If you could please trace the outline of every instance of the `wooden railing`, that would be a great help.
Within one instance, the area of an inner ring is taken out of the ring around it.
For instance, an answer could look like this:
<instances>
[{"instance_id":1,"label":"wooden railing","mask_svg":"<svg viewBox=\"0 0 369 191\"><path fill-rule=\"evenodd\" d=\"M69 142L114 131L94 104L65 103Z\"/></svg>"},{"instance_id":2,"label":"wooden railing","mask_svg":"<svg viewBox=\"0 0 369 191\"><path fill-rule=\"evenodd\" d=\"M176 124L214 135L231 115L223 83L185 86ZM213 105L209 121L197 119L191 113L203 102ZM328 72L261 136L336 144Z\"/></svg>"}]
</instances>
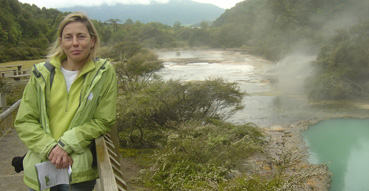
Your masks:
<instances>
[{"instance_id":1,"label":"wooden railing","mask_svg":"<svg viewBox=\"0 0 369 191\"><path fill-rule=\"evenodd\" d=\"M110 133L104 136L100 137L95 140L98 162L99 177L98 186L97 190L104 191L126 191L127 187L126 188L126 183L123 179L123 175L121 171L120 161L120 157L118 147L119 143L117 134L118 134L116 126L114 126Z\"/></svg>"},{"instance_id":2,"label":"wooden railing","mask_svg":"<svg viewBox=\"0 0 369 191\"><path fill-rule=\"evenodd\" d=\"M19 100L9 108L7 108L6 99L5 94L1 94L1 101L2 111L3 111L0 115L0 122L1 126L0 137L4 135L8 130L14 126L13 123L13 116L15 116L15 111L16 113L20 104L20 100Z\"/></svg>"},{"instance_id":3,"label":"wooden railing","mask_svg":"<svg viewBox=\"0 0 369 191\"><path fill-rule=\"evenodd\" d=\"M118 147L119 143L117 135L118 134L116 125L110 133L104 136L100 137L95 140L98 163L99 178L95 190L100 191L127 191L126 183L123 179L123 175L121 171L120 161L120 157ZM14 127L13 116L18 109L20 104L20 100L19 100L9 108L4 111L0 114L1 118L0 117L1 128L0 137L4 135L7 130ZM2 101L3 108L6 107L6 103L4 106L4 101Z\"/></svg>"}]
</instances>

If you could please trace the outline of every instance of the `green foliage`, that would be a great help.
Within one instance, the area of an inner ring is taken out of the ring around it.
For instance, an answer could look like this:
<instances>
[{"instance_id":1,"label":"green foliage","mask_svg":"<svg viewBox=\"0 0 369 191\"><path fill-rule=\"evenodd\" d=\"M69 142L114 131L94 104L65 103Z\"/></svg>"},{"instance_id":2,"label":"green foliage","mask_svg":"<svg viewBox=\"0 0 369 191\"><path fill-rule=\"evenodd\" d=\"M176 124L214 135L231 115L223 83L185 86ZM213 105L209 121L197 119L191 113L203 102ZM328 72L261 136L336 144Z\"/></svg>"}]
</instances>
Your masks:
<instances>
[{"instance_id":1,"label":"green foliage","mask_svg":"<svg viewBox=\"0 0 369 191\"><path fill-rule=\"evenodd\" d=\"M95 22L96 27L100 35L103 45L109 46L118 42L133 43L139 44L141 46L147 48L171 48L177 46L174 37L173 33L174 29L172 27L159 23L150 23L144 24L138 21L134 23L129 18L125 23L121 24L118 23L119 20L113 19L108 20L109 23Z\"/></svg>"},{"instance_id":2,"label":"green foliage","mask_svg":"<svg viewBox=\"0 0 369 191\"><path fill-rule=\"evenodd\" d=\"M338 32L331 40L329 43L322 48L315 65L318 69L316 75L309 80L308 86L311 90L310 95L312 99L345 99L365 97L369 96L369 85L368 87L369 73L368 69L369 67L369 32L368 34L369 26L369 19L368 21L362 22L350 29L350 31L342 30Z\"/></svg>"},{"instance_id":3,"label":"green foliage","mask_svg":"<svg viewBox=\"0 0 369 191\"><path fill-rule=\"evenodd\" d=\"M257 191L261 190L270 191L279 190L283 191L298 190L305 190L309 189L316 190L313 186L309 188L306 187L307 182L316 179L320 179L331 176L325 164L317 165L314 166L301 164L301 160L306 157L303 151L295 148L291 148L285 150L277 151L277 155L272 157L272 161L270 163L273 169L267 173L260 172L252 173L245 173L238 176L223 185L221 190L228 191L239 191L244 190Z\"/></svg>"},{"instance_id":4,"label":"green foliage","mask_svg":"<svg viewBox=\"0 0 369 191\"><path fill-rule=\"evenodd\" d=\"M222 27L221 27L215 32L213 34L215 40L211 46L228 48L240 47L244 45L248 38L244 35L245 31L245 27L244 25L236 24L227 24ZM228 29L232 28L232 30Z\"/></svg>"},{"instance_id":5,"label":"green foliage","mask_svg":"<svg viewBox=\"0 0 369 191\"><path fill-rule=\"evenodd\" d=\"M54 35L61 18L65 14L53 9L41 9L34 5L24 4L21 3L16 0L2 0L0 3L0 48L0 58L0 62L3 62L17 60L26 60L42 58L45 54L46 49L51 41L53 41Z\"/></svg>"},{"instance_id":6,"label":"green foliage","mask_svg":"<svg viewBox=\"0 0 369 191\"><path fill-rule=\"evenodd\" d=\"M201 82L182 83L178 81L171 80L166 82L158 80L151 81L146 83L128 82L130 84L124 86L135 86L134 90L125 91L125 95L121 97L118 105L119 111L120 125L126 133L127 137L131 138L130 142L137 143L151 142L158 138L152 139L143 136L149 131L158 131L159 136L162 129L175 128L177 124L192 120L196 120L203 121L208 118L215 118L222 119L226 118L238 109L242 108L241 103L243 95L238 88L236 84L227 83L220 79L208 80Z\"/></svg>"},{"instance_id":7,"label":"green foliage","mask_svg":"<svg viewBox=\"0 0 369 191\"><path fill-rule=\"evenodd\" d=\"M140 88L141 84L145 84L149 80L151 79L154 73L164 67L161 61L158 60L158 56L149 50L141 47L138 43L124 42L120 42L122 43L117 43L109 50L107 55L114 60L117 61L116 66L116 72L121 82L120 86L124 92L133 92Z\"/></svg>"},{"instance_id":8,"label":"green foliage","mask_svg":"<svg viewBox=\"0 0 369 191\"><path fill-rule=\"evenodd\" d=\"M178 131L168 131L167 144L154 155L155 160L150 169L144 172L143 176L143 180L146 185L155 190L217 190L218 185L227 181L227 177L233 168L240 167L242 162L241 161L256 152L260 151L263 141L263 137L259 129L252 125L242 125L238 126L211 119L205 126L198 123L188 123L181 125Z\"/></svg>"},{"instance_id":9,"label":"green foliage","mask_svg":"<svg viewBox=\"0 0 369 191\"><path fill-rule=\"evenodd\" d=\"M9 106L13 105L14 103L22 98L24 87L25 89L26 83L10 83L1 78L0 81L0 87L1 93L5 93L6 95L6 99L8 107Z\"/></svg>"},{"instance_id":10,"label":"green foliage","mask_svg":"<svg viewBox=\"0 0 369 191\"><path fill-rule=\"evenodd\" d=\"M158 60L158 56L151 52L146 50L145 50L138 53L133 56L126 62L120 63L123 65L118 65L118 67L123 67L125 71L125 75L129 78L138 81L140 77L141 78L145 76L149 75L156 71L160 70L163 66L162 62Z\"/></svg>"},{"instance_id":11,"label":"green foliage","mask_svg":"<svg viewBox=\"0 0 369 191\"><path fill-rule=\"evenodd\" d=\"M172 28L166 25L164 25L160 23L150 23L143 25L140 31L139 37L141 40L144 47L152 48L156 48L169 47L167 48L175 47L175 45L173 37L171 34Z\"/></svg>"},{"instance_id":12,"label":"green foliage","mask_svg":"<svg viewBox=\"0 0 369 191\"><path fill-rule=\"evenodd\" d=\"M111 58L115 61L117 61L121 63L128 61L128 59L132 58L134 55L143 50L143 48L136 42L122 41L124 42L118 42L112 45L108 50L106 55L104 56Z\"/></svg>"}]
</instances>

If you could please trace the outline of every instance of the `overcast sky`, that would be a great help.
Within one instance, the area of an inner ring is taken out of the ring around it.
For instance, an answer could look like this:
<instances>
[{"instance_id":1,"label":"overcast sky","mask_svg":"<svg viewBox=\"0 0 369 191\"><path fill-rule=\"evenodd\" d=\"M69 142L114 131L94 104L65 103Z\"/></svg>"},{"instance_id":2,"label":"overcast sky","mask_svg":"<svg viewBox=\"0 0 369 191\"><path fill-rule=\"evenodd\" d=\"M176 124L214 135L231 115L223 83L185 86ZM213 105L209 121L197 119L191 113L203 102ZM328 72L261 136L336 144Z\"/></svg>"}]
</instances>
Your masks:
<instances>
[{"instance_id":1,"label":"overcast sky","mask_svg":"<svg viewBox=\"0 0 369 191\"><path fill-rule=\"evenodd\" d=\"M98 5L105 3L109 5L113 5L118 2L125 4L150 4L151 2L166 3L170 1L168 0L55 0L19 0L20 2L25 3L34 4L41 8L43 7L50 8L61 8L72 7L76 5L80 6L83 5L87 5L91 6ZM213 4L222 8L227 9L232 7L237 3L244 0L192 0L197 2Z\"/></svg>"}]
</instances>

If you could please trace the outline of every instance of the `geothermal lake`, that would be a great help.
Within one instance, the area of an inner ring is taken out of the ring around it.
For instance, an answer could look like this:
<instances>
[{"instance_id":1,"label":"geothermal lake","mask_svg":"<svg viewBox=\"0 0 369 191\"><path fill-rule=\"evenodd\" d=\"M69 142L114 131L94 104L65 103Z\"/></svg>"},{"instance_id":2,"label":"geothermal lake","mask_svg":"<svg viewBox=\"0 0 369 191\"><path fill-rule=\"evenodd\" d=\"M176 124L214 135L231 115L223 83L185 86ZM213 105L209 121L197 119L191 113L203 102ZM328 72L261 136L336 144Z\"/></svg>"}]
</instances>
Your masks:
<instances>
[{"instance_id":1,"label":"geothermal lake","mask_svg":"<svg viewBox=\"0 0 369 191\"><path fill-rule=\"evenodd\" d=\"M308 130L303 133L304 140L309 148L309 162L313 164L319 164L324 163L328 164L329 171L333 174L331 186L331 191L369 191L369 183L368 179L369 175L369 119L330 119L311 126Z\"/></svg>"}]
</instances>

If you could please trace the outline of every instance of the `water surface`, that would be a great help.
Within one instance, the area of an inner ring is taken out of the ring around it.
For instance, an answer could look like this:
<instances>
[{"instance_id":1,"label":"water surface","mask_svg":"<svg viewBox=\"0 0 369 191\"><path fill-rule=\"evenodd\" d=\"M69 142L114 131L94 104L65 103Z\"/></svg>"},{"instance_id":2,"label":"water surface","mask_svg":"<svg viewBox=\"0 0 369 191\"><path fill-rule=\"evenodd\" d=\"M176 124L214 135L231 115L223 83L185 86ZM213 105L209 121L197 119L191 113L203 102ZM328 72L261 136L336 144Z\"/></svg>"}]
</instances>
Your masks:
<instances>
[{"instance_id":1,"label":"water surface","mask_svg":"<svg viewBox=\"0 0 369 191\"><path fill-rule=\"evenodd\" d=\"M237 124L242 124L251 122L263 127L265 126L289 124L303 120L310 119L317 116L326 116L322 113L323 109L314 110L309 104L303 88L305 79L310 70L308 65L316 57L312 56L297 55L292 57L287 57L277 63L273 63L262 58L238 51L214 50L182 50L180 51L158 51L159 59L163 61L165 67L157 73L165 79L177 79L183 81L198 81L220 77L230 82L237 83L242 91L248 93L241 102L245 107L234 114L228 121Z\"/></svg>"},{"instance_id":2,"label":"water surface","mask_svg":"<svg viewBox=\"0 0 369 191\"><path fill-rule=\"evenodd\" d=\"M309 162L315 164L327 163L332 176L331 191L369 191L369 119L332 119L324 121L312 126L306 131L303 134L304 140L309 148Z\"/></svg>"}]
</instances>

